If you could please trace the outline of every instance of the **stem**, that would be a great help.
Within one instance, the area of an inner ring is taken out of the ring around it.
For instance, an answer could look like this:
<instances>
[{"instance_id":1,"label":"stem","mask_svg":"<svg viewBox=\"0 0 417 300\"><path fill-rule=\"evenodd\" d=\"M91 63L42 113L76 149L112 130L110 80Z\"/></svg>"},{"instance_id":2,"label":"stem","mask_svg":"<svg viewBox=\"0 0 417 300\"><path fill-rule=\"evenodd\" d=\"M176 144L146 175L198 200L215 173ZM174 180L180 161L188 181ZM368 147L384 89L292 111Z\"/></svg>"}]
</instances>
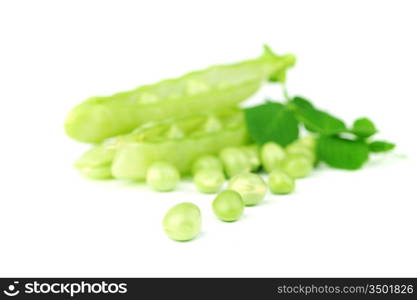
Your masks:
<instances>
[{"instance_id":1,"label":"stem","mask_svg":"<svg viewBox=\"0 0 417 300\"><path fill-rule=\"evenodd\" d=\"M282 83L282 90L284 98L287 104L289 103L290 99L290 98L287 87L285 83Z\"/></svg>"}]
</instances>

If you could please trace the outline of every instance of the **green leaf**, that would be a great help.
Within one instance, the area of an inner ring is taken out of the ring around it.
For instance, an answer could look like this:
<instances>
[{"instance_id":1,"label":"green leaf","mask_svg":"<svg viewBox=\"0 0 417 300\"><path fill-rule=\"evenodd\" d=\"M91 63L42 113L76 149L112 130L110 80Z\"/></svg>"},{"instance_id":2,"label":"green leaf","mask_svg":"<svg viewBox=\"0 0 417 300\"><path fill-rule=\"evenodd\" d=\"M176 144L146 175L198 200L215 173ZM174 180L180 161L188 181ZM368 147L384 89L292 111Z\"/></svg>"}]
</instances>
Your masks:
<instances>
[{"instance_id":1,"label":"green leaf","mask_svg":"<svg viewBox=\"0 0 417 300\"><path fill-rule=\"evenodd\" d=\"M395 148L395 144L393 143L388 142L384 141L374 141L369 144L369 151L376 153L385 152L389 151Z\"/></svg>"},{"instance_id":2,"label":"green leaf","mask_svg":"<svg viewBox=\"0 0 417 300\"><path fill-rule=\"evenodd\" d=\"M258 144L263 144L267 142L272 141L284 146L289 144L297 139L299 134L298 123L292 111L282 104L275 102L267 102L267 103L245 109L245 117L248 130L251 137Z\"/></svg>"},{"instance_id":3,"label":"green leaf","mask_svg":"<svg viewBox=\"0 0 417 300\"><path fill-rule=\"evenodd\" d=\"M374 124L370 119L366 118L357 118L359 119L355 120L351 132L360 138L367 138L377 133L377 130Z\"/></svg>"},{"instance_id":4,"label":"green leaf","mask_svg":"<svg viewBox=\"0 0 417 300\"><path fill-rule=\"evenodd\" d=\"M336 137L324 136L320 136L317 149L318 153L318 158L326 163L330 166L336 168L353 170L361 168L364 163L368 160L369 152L368 145L364 141L356 140L357 141Z\"/></svg>"},{"instance_id":5,"label":"green leaf","mask_svg":"<svg viewBox=\"0 0 417 300\"><path fill-rule=\"evenodd\" d=\"M303 123L306 129L312 132L318 133L324 135L333 135L339 133L348 131L347 127L343 121L333 116L326 112L316 109L310 102L303 98L299 97L295 97L290 101L289 106L295 113L298 120Z\"/></svg>"},{"instance_id":6,"label":"green leaf","mask_svg":"<svg viewBox=\"0 0 417 300\"><path fill-rule=\"evenodd\" d=\"M307 109L315 109L312 103L304 98L297 96L292 99L292 103L293 103L298 107L296 108Z\"/></svg>"}]
</instances>

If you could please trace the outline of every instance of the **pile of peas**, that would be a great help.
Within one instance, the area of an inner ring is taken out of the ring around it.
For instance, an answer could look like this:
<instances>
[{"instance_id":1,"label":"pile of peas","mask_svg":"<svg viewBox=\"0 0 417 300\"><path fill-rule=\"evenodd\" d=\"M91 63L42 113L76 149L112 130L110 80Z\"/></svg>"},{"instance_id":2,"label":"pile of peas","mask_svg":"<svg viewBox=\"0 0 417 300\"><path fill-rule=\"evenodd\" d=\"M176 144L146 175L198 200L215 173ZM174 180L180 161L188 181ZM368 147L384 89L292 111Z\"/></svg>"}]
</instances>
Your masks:
<instances>
[{"instance_id":1,"label":"pile of peas","mask_svg":"<svg viewBox=\"0 0 417 300\"><path fill-rule=\"evenodd\" d=\"M307 136L297 140L285 148L273 142L269 142L260 147L253 145L241 147L229 147L222 150L218 156L212 155L204 155L195 161L192 168L193 181L200 192L211 194L218 193L214 199L212 203L212 210L219 219L225 222L233 222L239 220L244 211L245 207L258 205L264 198L268 189L274 194L290 194L295 188L295 180L309 175L312 170L316 160L315 149L315 137ZM188 241L193 239L199 234L201 226L201 211L195 204L185 202L172 207L166 214L163 220L164 232L172 239L178 241ZM148 169L146 180L150 187L158 191L169 191L174 190L180 179L180 175L174 166L164 162L156 162ZM261 176L256 173L262 169L269 175L267 184ZM230 179L225 190L219 193L227 178Z\"/></svg>"}]
</instances>

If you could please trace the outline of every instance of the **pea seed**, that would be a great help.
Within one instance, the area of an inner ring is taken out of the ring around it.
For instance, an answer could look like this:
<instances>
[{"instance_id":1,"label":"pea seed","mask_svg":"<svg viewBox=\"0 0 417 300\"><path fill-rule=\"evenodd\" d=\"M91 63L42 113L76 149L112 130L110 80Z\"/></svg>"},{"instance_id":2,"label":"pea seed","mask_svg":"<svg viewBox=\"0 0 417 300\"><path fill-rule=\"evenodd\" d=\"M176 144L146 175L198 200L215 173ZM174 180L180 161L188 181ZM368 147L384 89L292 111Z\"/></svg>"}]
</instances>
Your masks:
<instances>
[{"instance_id":1,"label":"pea seed","mask_svg":"<svg viewBox=\"0 0 417 300\"><path fill-rule=\"evenodd\" d=\"M223 125L219 119L213 116L210 116L205 123L203 127L203 130L208 133L209 132L216 132L221 130Z\"/></svg>"},{"instance_id":2,"label":"pea seed","mask_svg":"<svg viewBox=\"0 0 417 300\"><path fill-rule=\"evenodd\" d=\"M299 146L304 146L308 148L313 151L315 150L317 141L316 142L316 137L315 137L311 135L307 135L309 136L305 136L298 139L294 144L301 145Z\"/></svg>"},{"instance_id":3,"label":"pea seed","mask_svg":"<svg viewBox=\"0 0 417 300\"><path fill-rule=\"evenodd\" d=\"M294 178L302 178L307 176L311 171L313 167L313 165L310 159L302 155L296 155L294 154L287 157L284 162L283 165L282 169L289 175Z\"/></svg>"},{"instance_id":4,"label":"pea seed","mask_svg":"<svg viewBox=\"0 0 417 300\"><path fill-rule=\"evenodd\" d=\"M244 202L245 206L253 206L259 204L265 196L267 190L267 186L263 180L259 175L251 173L242 173L235 176L229 181L228 188L237 192L241 195Z\"/></svg>"},{"instance_id":5,"label":"pea seed","mask_svg":"<svg viewBox=\"0 0 417 300\"><path fill-rule=\"evenodd\" d=\"M178 126L174 125L172 125L169 129L166 135L167 138L172 139L177 139L184 138L185 135L183 130L181 130Z\"/></svg>"},{"instance_id":6,"label":"pea seed","mask_svg":"<svg viewBox=\"0 0 417 300\"><path fill-rule=\"evenodd\" d=\"M290 193L294 190L295 186L295 182L293 178L286 173L280 170L277 169L272 171L269 175L268 185L272 193L277 194L286 194Z\"/></svg>"},{"instance_id":7,"label":"pea seed","mask_svg":"<svg viewBox=\"0 0 417 300\"><path fill-rule=\"evenodd\" d=\"M196 237L199 233L201 229L201 213L199 208L195 205L191 203L185 202L177 205L171 208L166 214L163 220L163 227L165 232L167 236L174 240L179 241L187 241L192 239Z\"/></svg>"},{"instance_id":8,"label":"pea seed","mask_svg":"<svg viewBox=\"0 0 417 300\"><path fill-rule=\"evenodd\" d=\"M286 151L287 155L291 156L292 155L299 155L307 157L312 163L314 163L316 159L314 151L313 151L306 146L296 143L292 143L294 144L291 144L286 147Z\"/></svg>"},{"instance_id":9,"label":"pea seed","mask_svg":"<svg viewBox=\"0 0 417 300\"><path fill-rule=\"evenodd\" d=\"M217 169L200 169L195 173L194 178L194 182L200 192L205 193L216 193L222 186L225 180L225 175L224 177L223 171L221 171Z\"/></svg>"},{"instance_id":10,"label":"pea seed","mask_svg":"<svg viewBox=\"0 0 417 300\"><path fill-rule=\"evenodd\" d=\"M251 166L249 161L245 153L241 149L233 147L229 147L222 150L220 154L220 158L224 166L226 174L229 178L234 176L240 173L250 172Z\"/></svg>"},{"instance_id":11,"label":"pea seed","mask_svg":"<svg viewBox=\"0 0 417 300\"><path fill-rule=\"evenodd\" d=\"M247 158L249 161L251 169L251 171L257 171L261 165L259 150L259 147L256 145L248 145L250 146L245 146L241 148L244 152L246 154Z\"/></svg>"},{"instance_id":12,"label":"pea seed","mask_svg":"<svg viewBox=\"0 0 417 300\"><path fill-rule=\"evenodd\" d=\"M200 157L195 161L194 162L192 166L192 174L194 174L198 171L202 169L213 169L221 171L223 171L223 167L221 162L219 158L213 155L204 155Z\"/></svg>"},{"instance_id":13,"label":"pea seed","mask_svg":"<svg viewBox=\"0 0 417 300\"><path fill-rule=\"evenodd\" d=\"M244 204L243 200L241 196L238 192L231 190L225 190L218 194L212 203L212 209L216 216L221 220L227 222L232 222L238 220L241 216L243 212L244 208Z\"/></svg>"},{"instance_id":14,"label":"pea seed","mask_svg":"<svg viewBox=\"0 0 417 300\"><path fill-rule=\"evenodd\" d=\"M273 142L269 142L265 144L264 144L261 149L261 157L262 165L266 172L270 172L274 169L279 168L281 167L286 155L285 150L279 145Z\"/></svg>"},{"instance_id":15,"label":"pea seed","mask_svg":"<svg viewBox=\"0 0 417 300\"><path fill-rule=\"evenodd\" d=\"M149 186L153 189L157 191L170 191L174 190L178 183L180 179L180 175L177 169L172 165L168 163L164 162L156 162L149 167L147 171L146 177L146 181Z\"/></svg>"}]
</instances>

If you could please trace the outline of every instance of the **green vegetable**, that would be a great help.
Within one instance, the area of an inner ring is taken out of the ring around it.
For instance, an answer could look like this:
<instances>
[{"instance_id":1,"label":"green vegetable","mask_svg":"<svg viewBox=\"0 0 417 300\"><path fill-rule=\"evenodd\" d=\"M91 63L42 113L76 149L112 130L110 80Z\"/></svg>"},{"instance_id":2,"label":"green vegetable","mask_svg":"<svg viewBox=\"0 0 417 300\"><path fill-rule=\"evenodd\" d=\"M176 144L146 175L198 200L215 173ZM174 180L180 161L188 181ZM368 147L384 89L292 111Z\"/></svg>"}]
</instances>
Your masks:
<instances>
[{"instance_id":1,"label":"green vegetable","mask_svg":"<svg viewBox=\"0 0 417 300\"><path fill-rule=\"evenodd\" d=\"M335 137L321 136L318 141L318 154L319 160L321 160L328 164L329 166L337 168L354 170L361 168L364 163L368 160L369 151L368 146L364 141L358 140L351 140L339 137Z\"/></svg>"},{"instance_id":2,"label":"green vegetable","mask_svg":"<svg viewBox=\"0 0 417 300\"><path fill-rule=\"evenodd\" d=\"M165 192L166 191L170 191L174 190L178 183L180 179L180 175L177 169L172 165L168 163L164 162L155 162L148 168L146 176L146 181L148 185L152 188L157 191Z\"/></svg>"},{"instance_id":3,"label":"green vegetable","mask_svg":"<svg viewBox=\"0 0 417 300\"><path fill-rule=\"evenodd\" d=\"M258 145L254 144L255 145L244 146L241 148L246 155L248 160L250 164L251 171L256 171L260 168L261 164L259 149Z\"/></svg>"},{"instance_id":4,"label":"green vegetable","mask_svg":"<svg viewBox=\"0 0 417 300\"><path fill-rule=\"evenodd\" d=\"M237 221L241 216L244 210L244 203L242 198L240 194L235 191L231 190L225 190L220 193L214 200L212 203L212 209L216 216L221 220L226 222L230 222Z\"/></svg>"},{"instance_id":5,"label":"green vegetable","mask_svg":"<svg viewBox=\"0 0 417 300\"><path fill-rule=\"evenodd\" d=\"M223 168L222 164L220 160L217 156L213 155L203 155L195 160L192 165L192 174L194 174L200 170L210 169L214 169L223 172Z\"/></svg>"},{"instance_id":6,"label":"green vegetable","mask_svg":"<svg viewBox=\"0 0 417 300\"><path fill-rule=\"evenodd\" d=\"M369 144L369 151L376 153L385 152L389 151L395 148L395 144L389 142L383 141L374 141Z\"/></svg>"},{"instance_id":7,"label":"green vegetable","mask_svg":"<svg viewBox=\"0 0 417 300\"><path fill-rule=\"evenodd\" d=\"M286 72L284 71L278 70L276 71L271 73L268 79L271 82L275 82L284 83L286 79ZM272 59L276 58L276 55L268 45L264 45L264 50L263 57ZM293 61L291 66L295 64L295 58L294 56L292 57Z\"/></svg>"},{"instance_id":8,"label":"green vegetable","mask_svg":"<svg viewBox=\"0 0 417 300\"><path fill-rule=\"evenodd\" d=\"M348 130L344 122L341 120L323 111L316 109L310 102L303 98L299 97L295 97L290 101L289 106L295 113L299 121L303 123L307 130L318 133L324 135L331 135L343 132L347 132Z\"/></svg>"},{"instance_id":9,"label":"green vegetable","mask_svg":"<svg viewBox=\"0 0 417 300\"><path fill-rule=\"evenodd\" d=\"M245 152L237 147L228 147L223 149L220 153L220 158L223 164L226 174L229 178L241 173L249 172L251 169L251 164Z\"/></svg>"},{"instance_id":10,"label":"green vegetable","mask_svg":"<svg viewBox=\"0 0 417 300\"><path fill-rule=\"evenodd\" d=\"M200 192L205 193L215 193L219 191L225 181L225 177L223 171L218 169L208 168L210 169L201 169L196 172L193 179L195 184Z\"/></svg>"},{"instance_id":11,"label":"green vegetable","mask_svg":"<svg viewBox=\"0 0 417 300\"><path fill-rule=\"evenodd\" d=\"M310 150L314 152L315 152L316 148L317 140L315 136L309 135L300 138L292 143L291 145L294 145L306 147Z\"/></svg>"},{"instance_id":12,"label":"green vegetable","mask_svg":"<svg viewBox=\"0 0 417 300\"><path fill-rule=\"evenodd\" d=\"M233 106L253 95L259 88L264 81L272 75L282 77L288 68L294 65L295 57L291 54L280 56L274 54L266 47L265 54L258 58L228 65L217 65L204 70L189 73L176 79L168 79L154 84L142 86L130 91L122 92L109 96L101 96L89 98L74 108L69 114L65 122L65 130L69 136L79 141L93 143L98 143L110 137L128 133L139 126L150 121L159 121L177 117L184 117L204 112L208 112Z\"/></svg>"},{"instance_id":13,"label":"green vegetable","mask_svg":"<svg viewBox=\"0 0 417 300\"><path fill-rule=\"evenodd\" d=\"M251 173L242 173L235 176L229 181L228 188L237 192L241 195L245 206L253 206L258 204L262 201L265 196L267 190L267 186L263 180L261 176Z\"/></svg>"},{"instance_id":14,"label":"green vegetable","mask_svg":"<svg viewBox=\"0 0 417 300\"><path fill-rule=\"evenodd\" d=\"M316 161L316 157L315 152L306 146L299 143L293 143L289 145L285 148L287 155L299 155L304 156L307 158L313 163Z\"/></svg>"},{"instance_id":15,"label":"green vegetable","mask_svg":"<svg viewBox=\"0 0 417 300\"><path fill-rule=\"evenodd\" d=\"M195 205L191 203L185 202L177 205L173 207L168 211L163 220L163 226L164 230L168 237L176 241L188 241L193 239L200 233L201 227L201 216L200 209Z\"/></svg>"},{"instance_id":16,"label":"green vegetable","mask_svg":"<svg viewBox=\"0 0 417 300\"><path fill-rule=\"evenodd\" d=\"M286 173L280 170L276 169L269 174L269 177L268 184L272 193L277 194L288 194L290 193L294 190L295 186L295 182L293 178Z\"/></svg>"},{"instance_id":17,"label":"green vegetable","mask_svg":"<svg viewBox=\"0 0 417 300\"><path fill-rule=\"evenodd\" d=\"M135 180L144 180L147 168L154 162L163 160L168 162L175 166L181 174L189 174L193 163L196 159L206 154L216 154L222 149L229 146L240 146L248 143L248 137L244 122L243 113L239 110L233 109L224 111L215 115L222 124L222 129L218 131L205 132L205 125L214 116L202 115L197 115L180 119L169 120L141 127L133 133L122 138L120 140L112 166L112 173L115 178ZM170 138L163 134L169 131L174 125L185 134L179 138Z\"/></svg>"},{"instance_id":18,"label":"green vegetable","mask_svg":"<svg viewBox=\"0 0 417 300\"><path fill-rule=\"evenodd\" d=\"M294 154L289 154L291 155L287 155L282 165L282 170L283 170L289 175L294 178L303 178L310 174L313 168L313 162L310 157L304 156L306 155Z\"/></svg>"},{"instance_id":19,"label":"green vegetable","mask_svg":"<svg viewBox=\"0 0 417 300\"><path fill-rule=\"evenodd\" d=\"M117 145L117 139L113 139L91 149L83 154L75 163L75 167L85 176L92 179L108 179L112 178L111 169L111 164L115 154Z\"/></svg>"},{"instance_id":20,"label":"green vegetable","mask_svg":"<svg viewBox=\"0 0 417 300\"><path fill-rule=\"evenodd\" d=\"M297 139L299 132L298 127L298 123L292 111L282 104L275 102L266 102L268 103L245 109L245 116L249 134L256 143L261 145L272 141L284 146L292 142Z\"/></svg>"},{"instance_id":21,"label":"green vegetable","mask_svg":"<svg viewBox=\"0 0 417 300\"><path fill-rule=\"evenodd\" d=\"M360 119L356 119L353 125L353 127L351 131L353 133L360 138L367 138L377 133L377 130L373 122L367 118L358 118Z\"/></svg>"},{"instance_id":22,"label":"green vegetable","mask_svg":"<svg viewBox=\"0 0 417 300\"><path fill-rule=\"evenodd\" d=\"M167 131L164 136L169 139L174 139L172 140L184 138L185 136L185 134L183 130L182 130L174 124L172 124Z\"/></svg>"},{"instance_id":23,"label":"green vegetable","mask_svg":"<svg viewBox=\"0 0 417 300\"><path fill-rule=\"evenodd\" d=\"M274 142L269 142L265 144L264 144L261 149L261 157L262 165L266 172L270 172L275 169L278 168L282 167L282 164L286 156L285 150L279 145Z\"/></svg>"}]
</instances>

